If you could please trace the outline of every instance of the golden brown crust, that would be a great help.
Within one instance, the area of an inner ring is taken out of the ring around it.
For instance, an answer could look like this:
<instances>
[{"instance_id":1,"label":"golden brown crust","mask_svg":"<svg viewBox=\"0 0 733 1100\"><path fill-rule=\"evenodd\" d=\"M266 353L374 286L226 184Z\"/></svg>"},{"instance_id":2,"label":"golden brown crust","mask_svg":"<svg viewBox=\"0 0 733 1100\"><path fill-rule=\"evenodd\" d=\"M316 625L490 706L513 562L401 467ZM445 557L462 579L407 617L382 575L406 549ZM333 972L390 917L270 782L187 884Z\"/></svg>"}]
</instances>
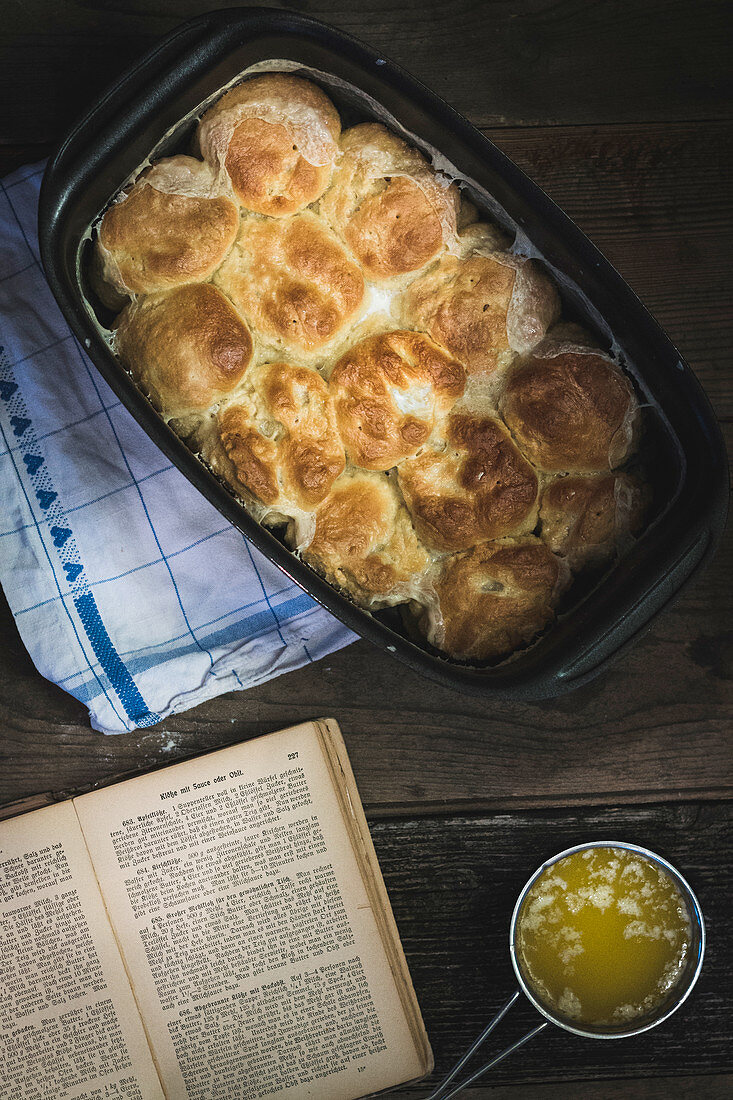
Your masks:
<instances>
[{"instance_id":1,"label":"golden brown crust","mask_svg":"<svg viewBox=\"0 0 733 1100\"><path fill-rule=\"evenodd\" d=\"M464 368L420 332L396 331L364 338L337 361L330 380L330 387L335 403L339 427L349 458L355 465L372 470L387 470L418 451L428 438L439 419L446 414L463 392L465 381Z\"/></svg>"},{"instance_id":2,"label":"golden brown crust","mask_svg":"<svg viewBox=\"0 0 733 1100\"><path fill-rule=\"evenodd\" d=\"M429 624L424 619L422 625L428 632L429 640L454 657L481 661L506 656L522 645L530 642L551 620L560 572L557 559L539 539L530 536L524 539L485 543L465 553L446 559L441 575L436 584L440 609L439 619Z\"/></svg>"},{"instance_id":3,"label":"golden brown crust","mask_svg":"<svg viewBox=\"0 0 733 1100\"><path fill-rule=\"evenodd\" d=\"M391 178L382 189L368 196L344 226L343 231L346 242L372 278L389 278L419 269L435 255L443 244L441 224L424 194L414 182L404 177Z\"/></svg>"},{"instance_id":4,"label":"golden brown crust","mask_svg":"<svg viewBox=\"0 0 733 1100\"><path fill-rule=\"evenodd\" d=\"M537 474L517 448L502 422L489 416L476 416L461 412L452 414L448 420L446 434L447 445L442 449L427 449L415 458L402 464L398 472L400 487L420 537L427 546L444 551L464 550L480 542L505 536L531 532L536 523L538 484Z\"/></svg>"},{"instance_id":5,"label":"golden brown crust","mask_svg":"<svg viewBox=\"0 0 733 1100\"><path fill-rule=\"evenodd\" d=\"M227 92L203 117L199 124L198 139L202 154L213 165L221 165L230 180L233 192L245 208L256 213L277 217L292 215L317 200L329 182L341 127L339 115L329 98L313 83L288 74L272 73L251 78Z\"/></svg>"},{"instance_id":6,"label":"golden brown crust","mask_svg":"<svg viewBox=\"0 0 733 1100\"><path fill-rule=\"evenodd\" d=\"M219 438L224 453L229 460L231 467L217 459L213 448L208 454L205 446L200 452L216 472L231 484L233 488L241 493L243 488L267 506L274 505L280 498L280 487L277 473L278 463L278 448L276 443L253 426L249 408L238 403L224 409L216 417Z\"/></svg>"},{"instance_id":7,"label":"golden brown crust","mask_svg":"<svg viewBox=\"0 0 733 1100\"><path fill-rule=\"evenodd\" d=\"M307 352L321 349L340 332L359 309L364 295L363 275L334 234L313 214L308 212L286 220L244 219L234 248L215 276L215 281L250 322L257 333L279 348Z\"/></svg>"},{"instance_id":8,"label":"golden brown crust","mask_svg":"<svg viewBox=\"0 0 733 1100\"><path fill-rule=\"evenodd\" d=\"M632 388L623 374L599 354L585 353L565 353L547 358L531 358L516 368L510 375L501 404L501 412L519 445L536 466L549 471L602 472L617 467L627 458L633 446L637 404Z\"/></svg>"},{"instance_id":9,"label":"golden brown crust","mask_svg":"<svg viewBox=\"0 0 733 1100\"><path fill-rule=\"evenodd\" d=\"M416 327L423 329L464 364L469 374L489 374L510 364L515 353L529 350L537 344L559 312L559 300L552 284L534 262L495 249L502 239L487 225L480 223L469 227L460 235L458 255L446 255L406 290L402 306L403 315Z\"/></svg>"},{"instance_id":10,"label":"golden brown crust","mask_svg":"<svg viewBox=\"0 0 733 1100\"><path fill-rule=\"evenodd\" d=\"M564 557L574 571L589 566L599 566L610 561L621 549L625 539L636 534L640 529L646 506L646 495L636 479L626 474L593 477L563 476L550 483L543 493L540 512L542 538L552 551Z\"/></svg>"},{"instance_id":11,"label":"golden brown crust","mask_svg":"<svg viewBox=\"0 0 733 1100\"><path fill-rule=\"evenodd\" d=\"M235 193L244 206L251 211L271 216L288 216L301 210L320 196L330 177L330 166L315 166L299 155L286 128L253 118L242 121L234 131L225 162ZM273 180L277 181L275 193L271 194L269 185Z\"/></svg>"},{"instance_id":12,"label":"golden brown crust","mask_svg":"<svg viewBox=\"0 0 733 1100\"><path fill-rule=\"evenodd\" d=\"M341 136L342 157L335 170L332 185L321 200L321 211L344 239L371 279L388 279L418 270L437 255L455 232L458 196L455 186L443 187L423 157L394 134L379 124L367 123L353 127Z\"/></svg>"},{"instance_id":13,"label":"golden brown crust","mask_svg":"<svg viewBox=\"0 0 733 1100\"><path fill-rule=\"evenodd\" d=\"M303 554L304 559L333 583L345 590L361 605L372 608L403 602L418 592L429 563L429 557L415 535L409 516L387 475L352 469L343 474L316 512L315 535Z\"/></svg>"},{"instance_id":14,"label":"golden brown crust","mask_svg":"<svg viewBox=\"0 0 733 1100\"><path fill-rule=\"evenodd\" d=\"M474 256L464 260L454 256L442 257L437 267L411 285L406 292L405 315L413 317L413 322L459 359L470 373L490 373L511 360L512 354L508 339L506 320L515 280L515 271L486 256Z\"/></svg>"},{"instance_id":15,"label":"golden brown crust","mask_svg":"<svg viewBox=\"0 0 733 1100\"><path fill-rule=\"evenodd\" d=\"M127 306L116 322L115 345L117 352L140 386L165 417L178 417L206 410L228 393L239 383L251 359L252 340L246 324L223 294L210 284L189 284L165 294L152 295Z\"/></svg>"},{"instance_id":16,"label":"golden brown crust","mask_svg":"<svg viewBox=\"0 0 733 1100\"><path fill-rule=\"evenodd\" d=\"M202 452L207 461L240 492L243 487L264 504L286 516L295 509L310 510L323 500L345 467L344 450L336 428L334 411L326 383L315 371L281 362L264 364L249 369L244 384L217 414L213 438L203 444ZM216 452L222 447L228 463Z\"/></svg>"},{"instance_id":17,"label":"golden brown crust","mask_svg":"<svg viewBox=\"0 0 733 1100\"><path fill-rule=\"evenodd\" d=\"M212 186L211 172L200 162L181 156L162 161L152 169L142 173L125 199L109 207L101 222L96 244L98 269L103 279L115 292L123 294L145 294L165 290L187 283L206 280L223 260L235 239L239 222L239 213L234 203L224 196L212 197L207 193ZM179 181L172 185L190 189L188 194L166 191L166 172Z\"/></svg>"}]
</instances>

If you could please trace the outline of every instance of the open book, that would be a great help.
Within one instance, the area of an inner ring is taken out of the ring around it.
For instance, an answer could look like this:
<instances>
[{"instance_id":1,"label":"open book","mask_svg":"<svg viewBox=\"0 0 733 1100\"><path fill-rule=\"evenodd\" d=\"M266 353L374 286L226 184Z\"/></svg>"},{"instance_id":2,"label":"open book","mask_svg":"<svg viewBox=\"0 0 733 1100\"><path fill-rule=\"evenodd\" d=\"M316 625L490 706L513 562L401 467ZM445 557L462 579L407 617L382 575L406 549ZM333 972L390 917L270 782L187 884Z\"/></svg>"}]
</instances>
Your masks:
<instances>
[{"instance_id":1,"label":"open book","mask_svg":"<svg viewBox=\"0 0 733 1100\"><path fill-rule=\"evenodd\" d=\"M5 1100L163 1100L245 1100L272 1097L348 1100L413 1080L431 1071L432 1056L340 731L333 720L319 720L230 747L0 823L0 1093Z\"/></svg>"}]
</instances>

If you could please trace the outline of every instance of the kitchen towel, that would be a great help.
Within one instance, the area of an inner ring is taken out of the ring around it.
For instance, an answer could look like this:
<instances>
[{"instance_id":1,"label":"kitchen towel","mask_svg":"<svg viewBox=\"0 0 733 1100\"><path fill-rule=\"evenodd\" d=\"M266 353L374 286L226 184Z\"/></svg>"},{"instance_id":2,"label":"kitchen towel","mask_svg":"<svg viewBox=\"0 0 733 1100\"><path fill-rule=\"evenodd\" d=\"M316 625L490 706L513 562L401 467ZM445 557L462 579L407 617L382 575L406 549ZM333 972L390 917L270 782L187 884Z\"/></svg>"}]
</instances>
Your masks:
<instances>
[{"instance_id":1,"label":"kitchen towel","mask_svg":"<svg viewBox=\"0 0 733 1100\"><path fill-rule=\"evenodd\" d=\"M43 165L26 166L0 182L0 580L21 635L38 671L88 706L92 727L108 734L145 727L224 692L250 687L315 660L350 643L355 636L268 562L188 482L140 428L99 375L67 325L46 282L39 259L36 219Z\"/></svg>"}]
</instances>

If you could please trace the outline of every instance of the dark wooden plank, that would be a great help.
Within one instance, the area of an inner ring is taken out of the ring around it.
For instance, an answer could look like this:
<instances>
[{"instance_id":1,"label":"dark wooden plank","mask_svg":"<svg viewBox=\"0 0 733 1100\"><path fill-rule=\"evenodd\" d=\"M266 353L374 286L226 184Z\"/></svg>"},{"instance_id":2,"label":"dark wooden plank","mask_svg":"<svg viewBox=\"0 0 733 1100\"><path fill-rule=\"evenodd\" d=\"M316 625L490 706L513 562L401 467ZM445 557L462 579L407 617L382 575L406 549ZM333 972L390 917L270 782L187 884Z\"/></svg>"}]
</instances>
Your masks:
<instances>
[{"instance_id":1,"label":"dark wooden plank","mask_svg":"<svg viewBox=\"0 0 733 1100\"><path fill-rule=\"evenodd\" d=\"M688 877L706 917L709 938L701 979L685 1005L666 1023L641 1036L612 1042L582 1039L552 1027L492 1071L485 1084L517 1085L517 1092L499 1092L499 1096L556 1097L559 1093L532 1090L541 1084L567 1082L562 1094L569 1097L646 1097L636 1079L662 1076L674 1083L668 1096L692 1096L684 1081L697 1075L730 1073L729 1022L733 1001L732 917L729 902L733 871L723 855L731 841L733 805L729 803L587 809L580 815L565 811L372 823L372 833L436 1059L435 1081L446 1072L516 987L508 953L508 927L516 896L527 878L544 859L572 844L595 839L631 840L664 855ZM484 1061L537 1023L537 1013L524 1001L515 1005L486 1045ZM697 1096L724 1096L716 1084L707 1092L704 1078L697 1080ZM580 1081L614 1079L617 1084L588 1091ZM495 1095L479 1089L470 1096Z\"/></svg>"},{"instance_id":2,"label":"dark wooden plank","mask_svg":"<svg viewBox=\"0 0 733 1100\"><path fill-rule=\"evenodd\" d=\"M295 0L289 5L353 34L397 61L480 125L496 125L702 119L730 117L729 11L725 0L611 0L587 5L571 0L453 0L451 4L406 0L399 5L383 0L347 4L340 0ZM190 16L221 7L223 0L160 0L154 5L138 0L122 5L110 0L92 5L72 0L31 0L21 5L6 5L0 30L0 135L10 142L54 140L99 92L163 34Z\"/></svg>"},{"instance_id":3,"label":"dark wooden plank","mask_svg":"<svg viewBox=\"0 0 733 1100\"><path fill-rule=\"evenodd\" d=\"M623 1080L608 1080L573 1082L566 1081L556 1084L514 1084L494 1086L477 1083L462 1094L471 1100L671 1100L729 1100L733 1090L733 1074L716 1075L682 1076ZM426 1094L425 1087L419 1085L394 1092L401 1100L424 1100Z\"/></svg>"},{"instance_id":4,"label":"dark wooden plank","mask_svg":"<svg viewBox=\"0 0 733 1100\"><path fill-rule=\"evenodd\" d=\"M7 608L0 614L0 802L45 790L74 787L129 770L173 763L183 756L262 733L317 715L334 715L342 726L363 799L371 812L412 813L448 806L498 806L612 799L715 797L733 785L730 733L733 718L732 529L715 561L633 648L590 685L554 701L527 703L481 701L432 684L366 643L360 642L310 667L241 693L231 693L167 720L154 729L106 738L89 730L85 707L39 676L28 657Z\"/></svg>"}]
</instances>

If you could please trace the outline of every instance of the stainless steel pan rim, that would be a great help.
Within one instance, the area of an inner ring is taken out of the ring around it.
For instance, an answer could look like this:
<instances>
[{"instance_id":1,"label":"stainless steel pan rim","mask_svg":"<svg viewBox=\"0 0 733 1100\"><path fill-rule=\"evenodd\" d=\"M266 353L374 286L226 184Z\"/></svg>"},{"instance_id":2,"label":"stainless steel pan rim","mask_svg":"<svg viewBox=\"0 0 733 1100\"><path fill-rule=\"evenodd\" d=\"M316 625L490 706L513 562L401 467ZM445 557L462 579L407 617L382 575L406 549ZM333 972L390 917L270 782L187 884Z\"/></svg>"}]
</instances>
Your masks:
<instances>
[{"instance_id":1,"label":"stainless steel pan rim","mask_svg":"<svg viewBox=\"0 0 733 1100\"><path fill-rule=\"evenodd\" d=\"M698 979L702 967L706 942L704 918L697 898L687 881L675 867L657 853L638 845L624 841L600 840L579 844L564 850L545 861L531 876L521 891L514 908L509 931L510 958L521 990L541 1015L551 1023L576 1035L598 1039L618 1039L640 1034L657 1026L670 1017L687 999ZM525 898L533 885L544 872L564 858L592 848L619 848L636 853L663 868L677 886L687 907L691 929L691 943L690 960L686 971L656 1011L634 1023L611 1030L582 1028L549 1009L534 993L523 974L516 950L516 941L519 918Z\"/></svg>"}]
</instances>

